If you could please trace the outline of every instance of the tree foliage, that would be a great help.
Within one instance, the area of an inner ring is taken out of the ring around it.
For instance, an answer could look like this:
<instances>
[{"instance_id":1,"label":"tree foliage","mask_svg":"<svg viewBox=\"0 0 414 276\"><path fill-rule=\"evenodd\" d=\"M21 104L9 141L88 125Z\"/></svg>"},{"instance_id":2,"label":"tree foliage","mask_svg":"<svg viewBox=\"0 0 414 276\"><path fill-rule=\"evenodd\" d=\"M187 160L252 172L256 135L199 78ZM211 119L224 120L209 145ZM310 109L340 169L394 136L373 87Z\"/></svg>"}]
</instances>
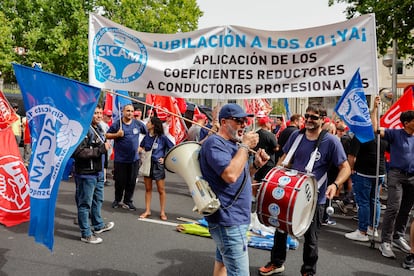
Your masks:
<instances>
[{"instance_id":1,"label":"tree foliage","mask_svg":"<svg viewBox=\"0 0 414 276\"><path fill-rule=\"evenodd\" d=\"M352 18L362 14L375 13L377 32L377 41L379 53L383 56L392 46L392 42L395 37L398 45L398 57L406 59L411 67L414 63L414 37L413 33L414 29L414 4L412 0L395 0L391 1L387 0L365 0L361 1L343 0L329 0L329 5L331 6L335 3L344 3L348 4L346 11L347 19Z\"/></svg>"},{"instance_id":2,"label":"tree foliage","mask_svg":"<svg viewBox=\"0 0 414 276\"><path fill-rule=\"evenodd\" d=\"M16 62L30 67L34 61L41 63L44 70L85 82L88 80L88 17L90 12L97 12L114 21L135 30L143 32L171 33L192 31L198 28L198 20L202 13L194 0L59 0L1 0L0 5L0 34L2 38L0 42L0 70L6 83L14 80L11 62ZM24 51L15 51L15 49L24 49Z\"/></svg>"}]
</instances>

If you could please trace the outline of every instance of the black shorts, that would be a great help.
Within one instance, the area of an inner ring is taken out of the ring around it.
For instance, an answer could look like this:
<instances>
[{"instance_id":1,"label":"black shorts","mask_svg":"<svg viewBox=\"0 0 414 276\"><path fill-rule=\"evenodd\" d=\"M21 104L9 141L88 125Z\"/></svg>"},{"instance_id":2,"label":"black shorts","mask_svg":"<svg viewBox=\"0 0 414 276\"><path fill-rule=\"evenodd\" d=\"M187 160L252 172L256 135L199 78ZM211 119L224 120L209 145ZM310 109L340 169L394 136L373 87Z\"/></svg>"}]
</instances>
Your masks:
<instances>
[{"instance_id":1,"label":"black shorts","mask_svg":"<svg viewBox=\"0 0 414 276\"><path fill-rule=\"evenodd\" d=\"M165 168L163 164L161 164L157 161L152 161L151 166L151 170L150 175L149 177L153 180L158 180L165 179Z\"/></svg>"}]
</instances>

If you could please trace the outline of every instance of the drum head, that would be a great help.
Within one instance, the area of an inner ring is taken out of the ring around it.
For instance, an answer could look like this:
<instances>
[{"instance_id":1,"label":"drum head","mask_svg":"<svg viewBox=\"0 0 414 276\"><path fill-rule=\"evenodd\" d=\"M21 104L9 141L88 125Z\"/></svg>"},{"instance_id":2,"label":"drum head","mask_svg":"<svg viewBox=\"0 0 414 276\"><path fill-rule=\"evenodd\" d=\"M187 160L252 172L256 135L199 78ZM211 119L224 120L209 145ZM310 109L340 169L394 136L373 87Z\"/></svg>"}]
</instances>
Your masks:
<instances>
[{"instance_id":1,"label":"drum head","mask_svg":"<svg viewBox=\"0 0 414 276\"><path fill-rule=\"evenodd\" d=\"M314 177L309 176L305 176L303 182L300 187L300 189L297 193L291 220L292 222L292 234L297 237L302 236L306 232L312 221L314 214L316 208L318 195L317 192L317 183Z\"/></svg>"}]
</instances>

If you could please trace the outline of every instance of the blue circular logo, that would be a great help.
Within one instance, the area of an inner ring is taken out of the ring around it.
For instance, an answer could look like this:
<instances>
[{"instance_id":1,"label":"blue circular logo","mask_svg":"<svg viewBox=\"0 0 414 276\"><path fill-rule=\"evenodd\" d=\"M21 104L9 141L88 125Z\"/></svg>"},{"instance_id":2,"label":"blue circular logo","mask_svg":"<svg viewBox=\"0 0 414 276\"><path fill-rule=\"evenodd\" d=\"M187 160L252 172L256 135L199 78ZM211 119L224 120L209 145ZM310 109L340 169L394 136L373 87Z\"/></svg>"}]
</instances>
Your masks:
<instances>
[{"instance_id":1,"label":"blue circular logo","mask_svg":"<svg viewBox=\"0 0 414 276\"><path fill-rule=\"evenodd\" d=\"M268 207L268 210L271 216L276 217L280 214L280 209L279 205L275 203L271 203Z\"/></svg>"},{"instance_id":2,"label":"blue circular logo","mask_svg":"<svg viewBox=\"0 0 414 276\"><path fill-rule=\"evenodd\" d=\"M108 81L116 83L126 83L133 82L141 76L147 66L148 54L144 44L137 38L118 28L110 27L104 27L95 35L92 46L93 50L93 59L96 79L102 83Z\"/></svg>"},{"instance_id":3,"label":"blue circular logo","mask_svg":"<svg viewBox=\"0 0 414 276\"><path fill-rule=\"evenodd\" d=\"M276 187L278 188L273 189L272 194L273 198L277 200L279 200L284 197L285 192L283 188L282 188Z\"/></svg>"}]
</instances>

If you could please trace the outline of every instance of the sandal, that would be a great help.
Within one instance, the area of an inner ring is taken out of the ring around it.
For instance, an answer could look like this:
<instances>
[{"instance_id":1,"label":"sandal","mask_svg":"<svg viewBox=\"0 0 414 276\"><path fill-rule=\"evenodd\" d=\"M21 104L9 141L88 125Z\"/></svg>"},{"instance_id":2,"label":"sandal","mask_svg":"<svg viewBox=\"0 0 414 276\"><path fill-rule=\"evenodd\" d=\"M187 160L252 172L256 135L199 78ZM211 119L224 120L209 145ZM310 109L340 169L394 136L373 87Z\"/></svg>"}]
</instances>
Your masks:
<instances>
[{"instance_id":1,"label":"sandal","mask_svg":"<svg viewBox=\"0 0 414 276\"><path fill-rule=\"evenodd\" d=\"M164 215L160 215L160 219L164 221L168 220L167 219L167 217L164 213Z\"/></svg>"},{"instance_id":2,"label":"sandal","mask_svg":"<svg viewBox=\"0 0 414 276\"><path fill-rule=\"evenodd\" d=\"M143 213L138 217L142 219L144 218L147 218L151 216L151 213L145 213L147 212Z\"/></svg>"}]
</instances>

